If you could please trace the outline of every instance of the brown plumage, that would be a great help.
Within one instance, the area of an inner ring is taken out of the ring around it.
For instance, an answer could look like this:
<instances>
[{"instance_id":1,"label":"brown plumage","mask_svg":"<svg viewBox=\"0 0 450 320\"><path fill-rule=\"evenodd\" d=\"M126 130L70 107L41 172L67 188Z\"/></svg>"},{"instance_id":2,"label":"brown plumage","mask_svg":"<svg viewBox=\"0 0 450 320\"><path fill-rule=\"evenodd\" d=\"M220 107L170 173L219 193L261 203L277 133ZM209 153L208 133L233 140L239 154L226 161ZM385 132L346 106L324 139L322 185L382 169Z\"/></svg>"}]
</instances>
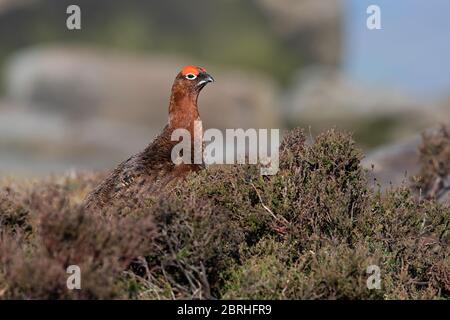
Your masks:
<instances>
[{"instance_id":1,"label":"brown plumage","mask_svg":"<svg viewBox=\"0 0 450 320\"><path fill-rule=\"evenodd\" d=\"M102 210L107 208L118 200L130 203L138 201L144 196L153 192L160 186L164 186L177 179L186 176L189 172L200 170L204 164L174 164L171 158L172 147L179 141L171 141L172 132L176 129L181 128L187 129L191 133L192 149L194 145L194 121L200 120L197 104L198 95L206 84L215 80L202 68L193 66L185 66L176 77L172 87L169 108L169 121L159 136L141 152L131 157L117 166L98 187L93 190L87 197L84 204L85 208L91 210Z\"/></svg>"}]
</instances>

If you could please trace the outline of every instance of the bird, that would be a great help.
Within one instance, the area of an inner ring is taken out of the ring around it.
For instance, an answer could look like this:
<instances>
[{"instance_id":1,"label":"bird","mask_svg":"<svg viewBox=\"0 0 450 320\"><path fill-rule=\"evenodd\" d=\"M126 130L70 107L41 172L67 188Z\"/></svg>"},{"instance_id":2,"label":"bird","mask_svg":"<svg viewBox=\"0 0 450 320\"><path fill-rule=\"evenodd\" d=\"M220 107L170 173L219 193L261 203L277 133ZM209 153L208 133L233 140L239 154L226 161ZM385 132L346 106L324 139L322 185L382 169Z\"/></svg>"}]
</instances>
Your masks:
<instances>
[{"instance_id":1,"label":"bird","mask_svg":"<svg viewBox=\"0 0 450 320\"><path fill-rule=\"evenodd\" d=\"M204 168L203 160L199 163L186 163L172 160L172 148L180 141L171 141L172 133L177 129L183 129L188 130L192 139L198 135L197 128L194 127L195 121L201 121L197 104L199 93L209 83L214 82L213 78L204 68L192 65L186 65L176 76L172 86L169 104L169 111L168 122L162 131L145 149L122 162L92 191L86 196L83 206L86 210L93 211L109 209L117 202L138 204L140 200L160 186L166 186L172 182L185 177L191 172L195 172ZM199 137L203 136L202 130ZM191 143L192 149L195 143Z\"/></svg>"}]
</instances>

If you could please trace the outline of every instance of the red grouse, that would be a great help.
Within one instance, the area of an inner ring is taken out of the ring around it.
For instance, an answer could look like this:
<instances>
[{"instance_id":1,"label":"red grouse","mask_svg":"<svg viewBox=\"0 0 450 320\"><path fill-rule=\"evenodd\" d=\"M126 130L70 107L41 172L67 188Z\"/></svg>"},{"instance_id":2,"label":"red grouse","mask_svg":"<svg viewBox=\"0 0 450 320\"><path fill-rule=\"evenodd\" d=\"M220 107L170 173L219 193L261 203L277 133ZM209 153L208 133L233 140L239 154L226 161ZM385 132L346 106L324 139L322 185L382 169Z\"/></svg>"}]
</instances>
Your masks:
<instances>
[{"instance_id":1,"label":"red grouse","mask_svg":"<svg viewBox=\"0 0 450 320\"><path fill-rule=\"evenodd\" d=\"M132 156L117 166L117 168L108 175L106 179L87 196L84 205L87 210L101 210L107 208L117 200L136 201L149 192L157 185L162 186L178 178L186 176L189 172L200 170L204 164L175 164L171 157L172 149L179 141L171 141L172 132L177 129L187 129L191 135L192 142L194 138L194 122L200 120L197 104L198 94L208 83L215 81L203 68L194 66L186 66L179 72L174 81L172 88L169 106L169 118L168 123L159 136L141 152ZM192 149L195 144L191 143Z\"/></svg>"}]
</instances>

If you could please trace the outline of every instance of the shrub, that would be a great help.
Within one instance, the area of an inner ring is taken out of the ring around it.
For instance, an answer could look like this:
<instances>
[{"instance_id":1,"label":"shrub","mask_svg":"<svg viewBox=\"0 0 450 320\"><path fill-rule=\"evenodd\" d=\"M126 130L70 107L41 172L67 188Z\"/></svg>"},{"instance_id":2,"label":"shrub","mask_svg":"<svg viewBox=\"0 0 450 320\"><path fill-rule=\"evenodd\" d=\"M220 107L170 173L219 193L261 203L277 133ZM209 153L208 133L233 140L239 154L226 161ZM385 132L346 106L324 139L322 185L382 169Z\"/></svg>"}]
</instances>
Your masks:
<instances>
[{"instance_id":1,"label":"shrub","mask_svg":"<svg viewBox=\"0 0 450 320\"><path fill-rule=\"evenodd\" d=\"M420 155L421 170L415 184L416 188L426 197L440 199L447 201L450 199L450 137L449 128L442 125L440 128L431 130L423 134L423 142L419 149Z\"/></svg>"},{"instance_id":2,"label":"shrub","mask_svg":"<svg viewBox=\"0 0 450 320\"><path fill-rule=\"evenodd\" d=\"M381 298L383 291L373 290L367 290L367 276L366 271L367 266L379 263L377 257L367 251L367 247L359 246L352 248L343 244L336 246L327 244L316 251L311 250L303 254L297 259L291 260L293 247L270 240L266 240L257 246L249 253L248 260L231 270L229 280L224 287L223 298L254 299L358 299Z\"/></svg>"},{"instance_id":3,"label":"shrub","mask_svg":"<svg viewBox=\"0 0 450 320\"><path fill-rule=\"evenodd\" d=\"M258 166L213 166L201 172L192 174L183 181L139 201L142 205L137 208L121 202L109 212L101 214L83 212L79 205L84 195L101 177L90 175L58 178L25 186L7 185L0 194L0 298L44 298L67 299L77 298L188 299L232 298L279 299L449 299L449 203L432 197L418 197L407 185L382 192L368 188L365 171L360 164L362 155L349 134L332 130L322 133L311 143L306 143L303 131L296 129L286 135L281 145L280 170L275 176L260 176ZM439 139L424 143L436 144L424 159L437 157L442 160L424 161L435 165L422 167L423 185L441 175L447 139L444 133ZM82 269L82 291L69 291L66 287L66 266L77 263ZM375 264L381 269L381 290L367 289L367 266Z\"/></svg>"},{"instance_id":4,"label":"shrub","mask_svg":"<svg viewBox=\"0 0 450 320\"><path fill-rule=\"evenodd\" d=\"M145 270L149 270L147 282L151 279L158 279L170 288L170 295L175 298L211 298L217 295L220 284L220 273L227 268L233 259L238 259L239 245L242 241L242 233L231 217L231 212L223 208L217 207L209 201L200 200L194 196L189 196L185 193L186 198L170 198L166 201L160 201L152 209L152 215L159 231L154 241L153 250L146 256L145 265Z\"/></svg>"},{"instance_id":5,"label":"shrub","mask_svg":"<svg viewBox=\"0 0 450 320\"><path fill-rule=\"evenodd\" d=\"M149 218L137 220L132 218L104 217L85 214L80 208L70 205L64 186L57 184L38 185L26 198L27 206L25 210L20 206L19 212L27 212L29 217L35 216L32 228L33 233L27 236L25 232L10 225L0 231L0 272L2 281L0 285L4 298L37 299L78 299L126 297L125 293L119 290L117 278L120 272L128 266L132 260L148 250L154 231L154 225ZM81 268L82 290L68 290L66 284L68 276L65 269L70 265L77 265Z\"/></svg>"}]
</instances>

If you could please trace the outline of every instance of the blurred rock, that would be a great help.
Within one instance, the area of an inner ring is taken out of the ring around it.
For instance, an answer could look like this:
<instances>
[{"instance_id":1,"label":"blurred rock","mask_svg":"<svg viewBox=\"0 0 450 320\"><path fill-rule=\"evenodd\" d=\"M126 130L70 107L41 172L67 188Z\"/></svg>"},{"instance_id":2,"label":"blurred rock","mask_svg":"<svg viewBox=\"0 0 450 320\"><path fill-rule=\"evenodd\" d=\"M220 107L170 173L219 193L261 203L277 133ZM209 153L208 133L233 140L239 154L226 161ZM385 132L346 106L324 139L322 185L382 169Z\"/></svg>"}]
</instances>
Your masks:
<instances>
[{"instance_id":1,"label":"blurred rock","mask_svg":"<svg viewBox=\"0 0 450 320\"><path fill-rule=\"evenodd\" d=\"M443 107L438 104L427 104L412 99L401 93L388 88L372 87L350 81L344 74L334 68L316 66L302 69L291 87L284 96L283 101L284 118L292 125L301 124L306 126L311 125L317 129L336 125L345 129L355 131L356 133L363 132L365 136L357 136L363 143L373 140L373 145L409 136L414 133L433 125L444 119L450 119L450 108ZM376 136L383 137L377 141Z\"/></svg>"},{"instance_id":2,"label":"blurred rock","mask_svg":"<svg viewBox=\"0 0 450 320\"><path fill-rule=\"evenodd\" d=\"M391 186L399 186L404 182L409 183L409 177L417 174L420 170L419 155L418 149L421 142L421 137L418 135L401 142L377 148L368 154L361 164L369 170L372 180L374 177L379 184L384 188Z\"/></svg>"},{"instance_id":3,"label":"blurred rock","mask_svg":"<svg viewBox=\"0 0 450 320\"><path fill-rule=\"evenodd\" d=\"M307 63L311 63L331 65L337 66L341 61L342 31L342 19L343 1L339 0L317 1L319 0L259 0L255 2L262 10L268 18L268 22L272 25L275 31L297 49L297 51L306 57Z\"/></svg>"},{"instance_id":4,"label":"blurred rock","mask_svg":"<svg viewBox=\"0 0 450 320\"><path fill-rule=\"evenodd\" d=\"M431 144L429 139L423 139L422 135L415 135L401 142L380 147L369 153L362 163L363 166L369 169L370 177L375 180L384 189L390 186L398 186L404 183L411 185L411 178L416 175L423 174L424 170L432 177L431 182L439 182L443 191L438 198L442 202L450 200L450 173L444 169L434 169L440 168L436 163L444 161L441 154L449 154L441 151L444 148ZM436 157L432 160L428 159L421 162L420 155L420 147L425 143L427 144L427 148L436 152ZM436 127L432 127L425 130L426 136L431 137L437 137L437 133L441 131ZM450 132L450 125L447 125L447 131ZM423 190L423 197L427 190ZM434 171L438 173L434 176ZM439 143L443 140L438 139ZM433 169L430 169L429 164Z\"/></svg>"},{"instance_id":5,"label":"blurred rock","mask_svg":"<svg viewBox=\"0 0 450 320\"><path fill-rule=\"evenodd\" d=\"M406 109L413 110L421 109L422 105L406 97L400 93L393 91L366 87L358 83L354 83L347 79L338 69L319 66L303 68L298 74L286 97L288 101L288 112L296 116L319 117L328 117L332 118L343 117L356 113L361 114L373 113L386 114L402 111Z\"/></svg>"},{"instance_id":6,"label":"blurred rock","mask_svg":"<svg viewBox=\"0 0 450 320\"><path fill-rule=\"evenodd\" d=\"M0 176L14 174L29 174L36 175L62 172L73 168L80 169L102 169L114 166L119 161L123 160L131 154L145 147L154 136L147 127L139 126L132 126L112 121L107 121L97 118L74 122L60 114L45 112L38 112L25 106L17 105L0 101Z\"/></svg>"},{"instance_id":7,"label":"blurred rock","mask_svg":"<svg viewBox=\"0 0 450 320\"><path fill-rule=\"evenodd\" d=\"M7 64L6 83L8 96L12 102L31 106L37 110L43 110L63 114L73 119L87 119L94 116L132 124L142 124L158 132L167 123L168 103L172 81L181 67L193 62L183 58L129 56L97 50L67 47L28 50L16 55ZM243 127L273 127L279 124L276 110L274 108L277 90L273 82L261 75L230 71L224 72L213 67L205 66L215 77L216 83L205 89L200 98L200 113L206 127L228 128Z\"/></svg>"},{"instance_id":8,"label":"blurred rock","mask_svg":"<svg viewBox=\"0 0 450 320\"><path fill-rule=\"evenodd\" d=\"M130 155L143 149L167 123L170 90L174 78L181 66L192 62L181 58L126 56L89 49L71 48L48 48L27 51L13 57L7 65L6 74L7 99L0 102L0 176L12 172L26 172L41 173L58 172L72 168L96 169L109 168ZM276 86L269 80L259 75L227 70L223 72L219 69L205 66L217 81L205 88L199 99L200 112L206 128L236 128L243 127L266 128L279 127L278 112L275 101L277 94Z\"/></svg>"}]
</instances>

